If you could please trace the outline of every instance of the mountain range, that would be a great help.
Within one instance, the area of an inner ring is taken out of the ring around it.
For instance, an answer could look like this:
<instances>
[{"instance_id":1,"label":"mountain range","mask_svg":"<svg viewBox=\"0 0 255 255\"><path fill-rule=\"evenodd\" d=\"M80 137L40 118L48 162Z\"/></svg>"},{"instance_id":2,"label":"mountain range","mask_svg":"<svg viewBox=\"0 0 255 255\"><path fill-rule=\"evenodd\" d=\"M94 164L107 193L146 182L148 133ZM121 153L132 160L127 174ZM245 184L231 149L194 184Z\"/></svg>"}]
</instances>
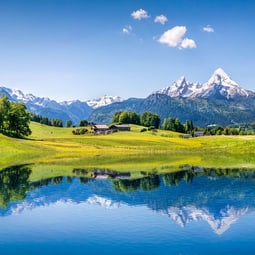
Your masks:
<instances>
[{"instance_id":1,"label":"mountain range","mask_svg":"<svg viewBox=\"0 0 255 255\"><path fill-rule=\"evenodd\" d=\"M72 120L73 122L78 124L82 119L87 119L94 109L116 102L120 102L124 100L117 96L105 96L96 99L83 102L79 100L68 101L58 102L47 97L38 97L31 94L25 94L21 91L17 89L12 89L4 87L0 87L0 95L5 94L11 101L18 102L22 102L26 104L28 111L43 116L53 119L61 119L64 123L68 120Z\"/></svg>"},{"instance_id":2,"label":"mountain range","mask_svg":"<svg viewBox=\"0 0 255 255\"><path fill-rule=\"evenodd\" d=\"M19 90L4 87L0 87L0 94L6 94L10 100L18 102L24 102L30 112L51 118L55 118L62 119L64 123L69 119L78 124L80 120L85 119L97 123L110 123L113 115L117 111L134 111L138 113L149 111L159 114L162 120L168 117L173 117L178 118L183 122L187 120L192 120L197 125L204 126L211 123L222 125L227 125L231 123L250 122L255 121L255 92L247 90L238 85L223 69L218 68L205 83L194 83L190 82L183 76L169 86L151 93L147 98L131 98L124 100L117 96L105 96L92 100L88 100L84 102L77 100L71 101L57 102L48 98L37 97L31 94L25 94Z\"/></svg>"},{"instance_id":3,"label":"mountain range","mask_svg":"<svg viewBox=\"0 0 255 255\"><path fill-rule=\"evenodd\" d=\"M150 111L159 114L162 122L164 118L172 117L179 118L181 122L185 122L187 120L192 120L194 124L203 127L209 124L227 125L235 123L251 122L255 120L255 92L247 90L238 85L223 69L218 68L205 83L197 83L188 82L184 76L174 82L169 86L154 92L146 98L142 99L131 98L122 102L113 104L94 110L89 118L95 122L110 122L115 111L134 111L140 113L146 111Z\"/></svg>"},{"instance_id":4,"label":"mountain range","mask_svg":"<svg viewBox=\"0 0 255 255\"><path fill-rule=\"evenodd\" d=\"M218 99L236 99L241 98L254 97L255 93L251 91L242 88L226 74L224 70L220 68L218 68L209 79L206 83L202 84L198 82L196 83L187 82L184 76L179 79L170 86L162 89L154 93L163 94L167 95L171 97L197 98L207 98Z\"/></svg>"}]
</instances>

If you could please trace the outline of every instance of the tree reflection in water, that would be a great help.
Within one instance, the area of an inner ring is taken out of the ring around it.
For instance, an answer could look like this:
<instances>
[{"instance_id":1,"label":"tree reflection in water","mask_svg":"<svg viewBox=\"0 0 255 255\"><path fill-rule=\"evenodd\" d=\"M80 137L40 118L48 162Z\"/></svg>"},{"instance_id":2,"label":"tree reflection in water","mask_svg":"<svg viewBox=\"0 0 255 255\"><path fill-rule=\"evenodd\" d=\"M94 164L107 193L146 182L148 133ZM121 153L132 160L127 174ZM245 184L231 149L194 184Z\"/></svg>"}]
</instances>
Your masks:
<instances>
[{"instance_id":1,"label":"tree reflection in water","mask_svg":"<svg viewBox=\"0 0 255 255\"><path fill-rule=\"evenodd\" d=\"M5 208L7 207L10 202L17 201L21 201L25 199L26 195L26 193L30 190L29 177L32 171L29 165L23 165L19 166L15 166L8 168L3 169L0 173L0 207Z\"/></svg>"},{"instance_id":2,"label":"tree reflection in water","mask_svg":"<svg viewBox=\"0 0 255 255\"><path fill-rule=\"evenodd\" d=\"M255 171L253 170L233 168L234 169L226 168L227 169L219 168L202 168L190 166L184 166L180 171L159 175L154 172L152 173L141 172L141 177L136 179L132 178L129 173L119 173L112 170L102 169L95 169L91 171L84 169L73 169L73 176L65 176L67 177L59 176L41 180L34 182L30 182L29 178L32 172L30 165L22 165L18 166L14 166L0 170L0 207L3 209L7 207L9 203L16 201L24 201L27 193L35 189L51 185L58 185L62 184L65 178L67 184L71 185L74 179L79 178L80 183L85 185L99 178L105 179L106 178L110 179L115 192L127 193L128 192L134 192L140 190L145 192L157 190L161 185L168 186L178 186L182 181L188 184L193 182L194 178L206 176L206 177L215 178L226 177L237 178L241 180L249 179L250 180L255 180Z\"/></svg>"}]
</instances>

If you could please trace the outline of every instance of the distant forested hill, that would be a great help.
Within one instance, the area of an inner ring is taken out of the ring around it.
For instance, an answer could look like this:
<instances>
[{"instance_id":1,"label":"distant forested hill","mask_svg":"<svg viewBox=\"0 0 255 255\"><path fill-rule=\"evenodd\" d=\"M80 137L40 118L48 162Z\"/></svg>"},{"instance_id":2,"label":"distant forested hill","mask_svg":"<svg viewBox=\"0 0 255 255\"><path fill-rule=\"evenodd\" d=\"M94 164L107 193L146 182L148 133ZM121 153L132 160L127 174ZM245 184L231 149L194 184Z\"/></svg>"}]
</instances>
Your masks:
<instances>
[{"instance_id":1,"label":"distant forested hill","mask_svg":"<svg viewBox=\"0 0 255 255\"><path fill-rule=\"evenodd\" d=\"M164 118L171 117L179 118L181 122L185 122L187 120L192 120L195 125L200 126L204 126L213 123L224 126L232 123L251 122L255 120L255 102L254 98L248 98L235 100L219 99L194 98L172 97L162 94L153 94L144 99L129 99L119 103L115 103L104 107L99 108L93 111L88 120L98 123L110 123L115 112L120 111L134 111L140 114L143 112L148 111L159 114L162 122Z\"/></svg>"}]
</instances>

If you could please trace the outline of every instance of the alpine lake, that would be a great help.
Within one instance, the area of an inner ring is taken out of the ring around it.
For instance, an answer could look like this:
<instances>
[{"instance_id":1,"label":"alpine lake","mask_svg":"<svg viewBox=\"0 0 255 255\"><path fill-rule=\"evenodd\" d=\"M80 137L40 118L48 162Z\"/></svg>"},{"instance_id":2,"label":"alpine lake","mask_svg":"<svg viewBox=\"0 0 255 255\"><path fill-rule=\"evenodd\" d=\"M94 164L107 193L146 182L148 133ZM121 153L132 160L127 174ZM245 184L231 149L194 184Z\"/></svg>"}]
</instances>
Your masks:
<instances>
[{"instance_id":1,"label":"alpine lake","mask_svg":"<svg viewBox=\"0 0 255 255\"><path fill-rule=\"evenodd\" d=\"M255 254L255 170L249 169L234 169L206 168L184 165L174 172L161 174L141 171L139 175L135 178L128 172L119 173L110 169L71 169L69 176L58 176L34 181L30 178L33 172L33 165L21 165L2 169L0 173L0 246L1 254L137 254L174 254L178 255L211 254Z\"/></svg>"}]
</instances>

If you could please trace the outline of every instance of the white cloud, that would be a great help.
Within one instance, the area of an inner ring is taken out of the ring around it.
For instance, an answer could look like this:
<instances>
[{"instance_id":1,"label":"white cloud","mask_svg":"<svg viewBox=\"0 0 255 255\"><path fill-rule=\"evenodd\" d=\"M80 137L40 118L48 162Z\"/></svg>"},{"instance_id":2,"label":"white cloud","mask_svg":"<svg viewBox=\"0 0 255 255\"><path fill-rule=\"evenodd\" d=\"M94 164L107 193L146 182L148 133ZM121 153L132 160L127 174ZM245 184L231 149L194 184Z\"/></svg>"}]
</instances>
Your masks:
<instances>
[{"instance_id":1,"label":"white cloud","mask_svg":"<svg viewBox=\"0 0 255 255\"><path fill-rule=\"evenodd\" d=\"M148 11L146 11L142 9L132 12L131 16L135 19L141 20L142 19L148 18L150 17L147 12Z\"/></svg>"},{"instance_id":2,"label":"white cloud","mask_svg":"<svg viewBox=\"0 0 255 255\"><path fill-rule=\"evenodd\" d=\"M170 47L177 47L182 41L182 39L186 32L186 27L184 26L176 26L171 29L170 29L163 33L159 39L159 42L163 44L167 44Z\"/></svg>"},{"instance_id":3,"label":"white cloud","mask_svg":"<svg viewBox=\"0 0 255 255\"><path fill-rule=\"evenodd\" d=\"M126 26L122 29L122 32L125 34L131 34L132 30L132 26L128 25Z\"/></svg>"},{"instance_id":4,"label":"white cloud","mask_svg":"<svg viewBox=\"0 0 255 255\"><path fill-rule=\"evenodd\" d=\"M167 44L170 47L177 47L181 49L184 48L196 48L196 44L194 40L186 38L184 40L183 38L187 30L185 26L176 26L168 30L162 34L158 41L163 44Z\"/></svg>"},{"instance_id":5,"label":"white cloud","mask_svg":"<svg viewBox=\"0 0 255 255\"><path fill-rule=\"evenodd\" d=\"M196 44L194 40L186 38L182 41L182 42L180 46L182 48L196 48Z\"/></svg>"},{"instance_id":6,"label":"white cloud","mask_svg":"<svg viewBox=\"0 0 255 255\"><path fill-rule=\"evenodd\" d=\"M163 25L168 21L167 17L163 15L158 15L160 16L156 16L154 20L155 23L161 23Z\"/></svg>"},{"instance_id":7,"label":"white cloud","mask_svg":"<svg viewBox=\"0 0 255 255\"><path fill-rule=\"evenodd\" d=\"M214 31L214 29L209 25L205 26L207 27L203 27L203 31L210 33L213 33Z\"/></svg>"}]
</instances>

